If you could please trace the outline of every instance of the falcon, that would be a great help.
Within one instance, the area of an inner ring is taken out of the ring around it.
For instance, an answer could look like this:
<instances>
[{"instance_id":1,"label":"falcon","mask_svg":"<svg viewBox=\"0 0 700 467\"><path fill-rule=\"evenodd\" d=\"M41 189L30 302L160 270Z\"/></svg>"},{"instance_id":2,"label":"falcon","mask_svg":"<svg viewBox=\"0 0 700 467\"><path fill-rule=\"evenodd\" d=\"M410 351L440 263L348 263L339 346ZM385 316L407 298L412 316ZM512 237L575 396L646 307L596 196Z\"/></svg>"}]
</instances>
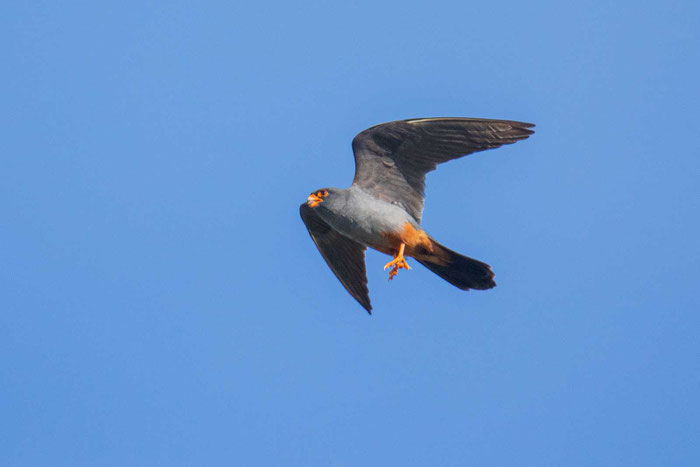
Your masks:
<instances>
[{"instance_id":1,"label":"falcon","mask_svg":"<svg viewBox=\"0 0 700 467\"><path fill-rule=\"evenodd\" d=\"M314 191L300 207L301 217L318 249L330 268L349 293L371 314L372 309L367 284L365 253L368 247L394 257L383 269L389 269L389 280L393 279L400 269L411 270L405 257L411 257L451 284L463 290L485 290L495 287L494 274L489 264L459 254L440 244L421 228L426 174L442 163L474 153L527 139L533 132L533 124L515 121L469 118L419 118L379 124L359 133L352 141L356 169L352 185L348 189L324 188Z\"/></svg>"}]
</instances>

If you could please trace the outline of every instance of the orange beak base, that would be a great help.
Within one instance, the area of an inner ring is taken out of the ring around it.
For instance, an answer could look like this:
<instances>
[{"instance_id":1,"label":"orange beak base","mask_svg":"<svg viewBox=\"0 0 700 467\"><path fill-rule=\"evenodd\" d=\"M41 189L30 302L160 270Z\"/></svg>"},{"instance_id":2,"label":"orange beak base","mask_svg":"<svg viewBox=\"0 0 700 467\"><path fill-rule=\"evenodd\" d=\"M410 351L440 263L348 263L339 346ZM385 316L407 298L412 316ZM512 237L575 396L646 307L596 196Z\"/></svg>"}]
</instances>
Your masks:
<instances>
[{"instance_id":1,"label":"orange beak base","mask_svg":"<svg viewBox=\"0 0 700 467\"><path fill-rule=\"evenodd\" d=\"M307 199L307 204L311 207L313 208L317 206L322 202L323 202L323 198L320 197L315 194L311 194Z\"/></svg>"}]
</instances>

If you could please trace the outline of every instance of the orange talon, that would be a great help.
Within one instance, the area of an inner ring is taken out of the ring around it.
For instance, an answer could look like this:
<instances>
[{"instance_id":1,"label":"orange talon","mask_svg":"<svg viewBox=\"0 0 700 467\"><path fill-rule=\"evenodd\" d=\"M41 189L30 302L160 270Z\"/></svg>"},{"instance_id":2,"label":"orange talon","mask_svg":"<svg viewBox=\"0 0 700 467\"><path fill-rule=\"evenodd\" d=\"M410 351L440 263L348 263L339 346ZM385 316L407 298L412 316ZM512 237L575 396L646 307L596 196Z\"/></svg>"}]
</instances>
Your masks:
<instances>
[{"instance_id":1,"label":"orange talon","mask_svg":"<svg viewBox=\"0 0 700 467\"><path fill-rule=\"evenodd\" d=\"M406 261L404 257L405 244L402 243L399 248L398 254L395 255L395 259L384 266L385 270L391 267L393 267L389 274L389 280L392 280L398 273L398 269L403 269L410 270L411 268Z\"/></svg>"}]
</instances>

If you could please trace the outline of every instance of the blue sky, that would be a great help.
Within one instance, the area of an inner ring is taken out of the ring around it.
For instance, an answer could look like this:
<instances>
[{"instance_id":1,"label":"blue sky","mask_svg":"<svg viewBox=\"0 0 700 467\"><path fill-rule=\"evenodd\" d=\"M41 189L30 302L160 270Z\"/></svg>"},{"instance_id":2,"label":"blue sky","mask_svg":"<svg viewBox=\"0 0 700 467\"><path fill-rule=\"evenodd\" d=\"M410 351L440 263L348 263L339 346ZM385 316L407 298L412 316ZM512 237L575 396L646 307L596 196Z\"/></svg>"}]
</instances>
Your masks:
<instances>
[{"instance_id":1,"label":"blue sky","mask_svg":"<svg viewBox=\"0 0 700 467\"><path fill-rule=\"evenodd\" d=\"M700 154L696 116L700 103L700 9L697 2L301 2L33 2L6 3L2 9L0 229L0 457L3 465L507 465L519 464L688 465L700 462L700 369L698 284L700 277ZM464 116L514 119L537 123L537 133L525 142L451 162L429 176L424 227L443 244L493 265L499 286L489 292L460 292L418 265L387 284L386 256L371 251L366 260L375 315L370 318L331 275L299 219L298 206L314 188L349 185L353 175L351 137L368 126L389 120L429 116Z\"/></svg>"}]
</instances>

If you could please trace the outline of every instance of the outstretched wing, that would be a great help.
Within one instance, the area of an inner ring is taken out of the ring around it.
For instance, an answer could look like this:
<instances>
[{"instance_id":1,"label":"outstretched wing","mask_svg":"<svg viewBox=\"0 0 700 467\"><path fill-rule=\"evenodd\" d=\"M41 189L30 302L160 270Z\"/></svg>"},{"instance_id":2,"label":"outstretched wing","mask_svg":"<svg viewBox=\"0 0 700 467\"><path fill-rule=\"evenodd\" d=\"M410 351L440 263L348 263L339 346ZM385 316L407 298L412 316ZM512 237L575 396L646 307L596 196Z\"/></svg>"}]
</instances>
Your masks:
<instances>
[{"instance_id":1,"label":"outstretched wing","mask_svg":"<svg viewBox=\"0 0 700 467\"><path fill-rule=\"evenodd\" d=\"M352 142L356 166L354 184L377 197L402 206L417 222L421 221L424 203L425 175L442 163L476 152L494 148L528 138L533 132L534 124L512 121L466 118L425 118L398 121L381 124L363 131L354 138Z\"/></svg>"},{"instance_id":2,"label":"outstretched wing","mask_svg":"<svg viewBox=\"0 0 700 467\"><path fill-rule=\"evenodd\" d=\"M351 295L371 314L372 309L367 284L365 257L366 247L343 235L336 231L330 226L310 207L305 203L300 206L301 217L307 228L311 237L328 265L336 276Z\"/></svg>"}]
</instances>

